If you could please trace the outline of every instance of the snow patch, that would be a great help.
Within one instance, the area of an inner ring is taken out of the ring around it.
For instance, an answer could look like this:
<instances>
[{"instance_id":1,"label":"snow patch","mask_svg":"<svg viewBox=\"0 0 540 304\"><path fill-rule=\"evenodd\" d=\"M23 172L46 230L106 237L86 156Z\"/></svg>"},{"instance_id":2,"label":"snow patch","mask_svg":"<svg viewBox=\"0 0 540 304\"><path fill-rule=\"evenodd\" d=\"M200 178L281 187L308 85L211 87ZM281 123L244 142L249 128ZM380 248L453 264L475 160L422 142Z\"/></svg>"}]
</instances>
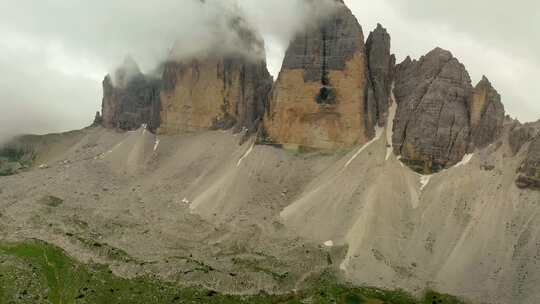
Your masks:
<instances>
[{"instance_id":1,"label":"snow patch","mask_svg":"<svg viewBox=\"0 0 540 304\"><path fill-rule=\"evenodd\" d=\"M327 247L332 247L334 246L334 242L331 240L324 242L324 245Z\"/></svg>"},{"instance_id":2,"label":"snow patch","mask_svg":"<svg viewBox=\"0 0 540 304\"><path fill-rule=\"evenodd\" d=\"M395 99L394 90L395 83L392 83L391 92L391 98L392 104L389 109L388 118L386 126L386 135L387 147L386 160L390 160L389 159L393 152L393 125L395 117L397 110L397 103Z\"/></svg>"},{"instance_id":3,"label":"snow patch","mask_svg":"<svg viewBox=\"0 0 540 304\"><path fill-rule=\"evenodd\" d=\"M153 149L154 152L158 149L160 142L159 138L156 136L156 137Z\"/></svg>"},{"instance_id":4,"label":"snow patch","mask_svg":"<svg viewBox=\"0 0 540 304\"><path fill-rule=\"evenodd\" d=\"M243 156L240 158L237 164L237 167L239 167L244 159L250 155L254 148L255 144L256 143L253 143Z\"/></svg>"},{"instance_id":5,"label":"snow patch","mask_svg":"<svg viewBox=\"0 0 540 304\"><path fill-rule=\"evenodd\" d=\"M433 176L434 175L421 175L420 180L421 188L420 186L420 191L423 191L427 185L428 185L430 181Z\"/></svg>"},{"instance_id":6,"label":"snow patch","mask_svg":"<svg viewBox=\"0 0 540 304\"><path fill-rule=\"evenodd\" d=\"M461 161L454 166L456 168L458 167L467 165L472 159L474 155L475 154L466 154Z\"/></svg>"},{"instance_id":7,"label":"snow patch","mask_svg":"<svg viewBox=\"0 0 540 304\"><path fill-rule=\"evenodd\" d=\"M378 140L379 140L382 135L384 128L377 127L376 130L376 134L374 138L370 141L361 147L352 157L345 165L344 167L347 168L362 152L372 144Z\"/></svg>"}]
</instances>

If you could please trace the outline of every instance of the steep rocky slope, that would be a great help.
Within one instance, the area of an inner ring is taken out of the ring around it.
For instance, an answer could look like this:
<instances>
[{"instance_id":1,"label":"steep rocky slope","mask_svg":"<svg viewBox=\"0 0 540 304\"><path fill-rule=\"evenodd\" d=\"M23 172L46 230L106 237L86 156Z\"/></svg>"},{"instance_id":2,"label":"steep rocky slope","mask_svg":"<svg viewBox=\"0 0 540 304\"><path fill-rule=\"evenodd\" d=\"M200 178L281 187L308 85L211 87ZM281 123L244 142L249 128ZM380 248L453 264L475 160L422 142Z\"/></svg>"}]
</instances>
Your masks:
<instances>
[{"instance_id":1,"label":"steep rocky slope","mask_svg":"<svg viewBox=\"0 0 540 304\"><path fill-rule=\"evenodd\" d=\"M349 9L337 1L335 11L329 16L318 21L296 37L291 43L286 53L281 71L273 89L270 104L264 125L268 142L282 145L293 149L302 148L329 149L349 148L359 143L365 143L373 137L376 120L376 103L369 78L368 62L362 29Z\"/></svg>"},{"instance_id":2,"label":"steep rocky slope","mask_svg":"<svg viewBox=\"0 0 540 304\"><path fill-rule=\"evenodd\" d=\"M118 133L96 127L50 141L39 161L48 167L0 179L0 235L2 239L15 240L38 238L60 246L82 261L93 260L111 264L116 274L131 277L138 274L155 273L166 279L199 282L209 289L228 292L286 291L311 273L333 266L355 283L420 292L428 288L462 296L480 303L536 303L540 296L535 287L540 275L537 240L540 235L540 192L515 187L516 171L527 157L525 149L517 156L513 156L508 140L509 124L496 144L480 150L468 161L432 176L421 176L406 167L394 156L386 157L388 141L384 135L366 146L360 146L345 154L294 154L269 146L253 145L253 139L240 146L232 132L208 131L176 136L156 136L142 129L135 132ZM107 248L118 248L133 258L135 262L110 261ZM199 264L214 270L189 272L196 266L174 257L191 255ZM44 203L44 197L60 198L63 203L53 208ZM101 247L86 246L98 241ZM279 275L288 272L288 276L281 280ZM493 167L485 170L486 162Z\"/></svg>"}]
</instances>

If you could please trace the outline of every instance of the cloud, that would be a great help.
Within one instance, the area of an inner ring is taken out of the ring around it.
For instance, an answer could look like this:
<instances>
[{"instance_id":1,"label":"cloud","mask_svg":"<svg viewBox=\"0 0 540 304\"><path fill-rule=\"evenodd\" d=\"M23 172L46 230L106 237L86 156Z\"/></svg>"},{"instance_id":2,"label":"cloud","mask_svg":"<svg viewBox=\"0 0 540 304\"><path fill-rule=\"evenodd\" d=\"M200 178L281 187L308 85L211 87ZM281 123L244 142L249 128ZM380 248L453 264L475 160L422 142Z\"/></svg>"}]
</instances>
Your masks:
<instances>
[{"instance_id":1,"label":"cloud","mask_svg":"<svg viewBox=\"0 0 540 304\"><path fill-rule=\"evenodd\" d=\"M252 29L255 36L264 38L267 59L271 73L277 76L288 43L298 31L317 18L331 11L332 0L204 0L158 0L154 1L108 0L50 0L46 1L21 0L16 1L0 1L0 77L0 133L54 132L79 128L88 125L101 103L101 81L104 75L115 68L130 53L144 72L148 72L170 55L174 45L178 57L187 56L216 43L225 49L246 48L238 34L227 29L232 25ZM437 46L450 49L468 68L473 78L477 80L485 73L499 90L510 113L525 121L540 117L540 96L535 87L536 74L540 67L538 54L540 50L538 35L540 16L537 2L523 0L521 4L481 0L473 3L460 0L449 2L414 0L405 2L396 0L345 0L364 27L365 34L379 22L387 26L392 36L394 51L400 59L408 55L418 57ZM229 22L240 16L236 24Z\"/></svg>"}]
</instances>

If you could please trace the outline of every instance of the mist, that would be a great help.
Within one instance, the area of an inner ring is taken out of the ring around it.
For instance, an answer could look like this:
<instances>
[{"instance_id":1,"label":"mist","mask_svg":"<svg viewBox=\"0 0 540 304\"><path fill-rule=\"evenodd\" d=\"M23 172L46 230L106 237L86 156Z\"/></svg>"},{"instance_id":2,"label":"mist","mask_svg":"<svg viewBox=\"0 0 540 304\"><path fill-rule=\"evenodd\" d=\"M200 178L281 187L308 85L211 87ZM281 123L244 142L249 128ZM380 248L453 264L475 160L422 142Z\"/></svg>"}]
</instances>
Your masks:
<instances>
[{"instance_id":1,"label":"mist","mask_svg":"<svg viewBox=\"0 0 540 304\"><path fill-rule=\"evenodd\" d=\"M0 68L3 72L0 80L0 140L18 134L59 132L88 126L101 105L101 83L105 75L115 70L128 54L134 58L143 73L151 73L161 62L171 59L180 60L195 56L205 56L207 50L218 49L225 53L236 53L256 59L266 58L270 73L277 77L288 42L299 32L332 12L335 2L331 0L179 0L139 1L117 0L113 1L57 0L45 1L23 0L0 0ZM466 15L452 17L441 14L448 9L427 1L417 0L405 10L397 0L345 0L363 26L365 37L378 21L388 28L393 40L393 50L400 59L408 55L418 57L436 46L450 49L467 67L475 80L486 74L498 89L510 114L524 120L536 120L540 115L539 94L534 89L536 71L539 67L538 57L530 54L538 49L538 41L531 44L531 38L538 34L528 22L512 16L512 8L505 4L489 4L495 10L506 10L506 23L521 26L519 34L514 35L510 27L490 23L489 27L475 25L475 16L482 15L483 6L471 6ZM505 33L511 43L506 43L497 32ZM253 36L246 40L242 33L250 32Z\"/></svg>"}]
</instances>

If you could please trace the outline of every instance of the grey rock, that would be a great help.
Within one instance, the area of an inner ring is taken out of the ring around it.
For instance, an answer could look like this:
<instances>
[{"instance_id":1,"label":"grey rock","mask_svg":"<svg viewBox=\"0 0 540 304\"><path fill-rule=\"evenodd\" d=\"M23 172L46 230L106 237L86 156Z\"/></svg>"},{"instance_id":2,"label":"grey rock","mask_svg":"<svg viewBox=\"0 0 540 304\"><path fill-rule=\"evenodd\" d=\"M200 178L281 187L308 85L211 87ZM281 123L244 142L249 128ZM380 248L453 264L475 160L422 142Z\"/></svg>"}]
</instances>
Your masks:
<instances>
[{"instance_id":1,"label":"grey rock","mask_svg":"<svg viewBox=\"0 0 540 304\"><path fill-rule=\"evenodd\" d=\"M305 82L310 82L321 81L323 85L329 85L327 82L328 73L333 70L344 70L346 64L353 56L359 48L364 48L363 39L354 39L357 37L363 37L362 29L355 17L347 7L339 1L335 1L338 8L330 17L318 20L316 25L312 26L303 35L298 35L291 43L285 55L282 69L303 69Z\"/></svg>"},{"instance_id":2,"label":"grey rock","mask_svg":"<svg viewBox=\"0 0 540 304\"><path fill-rule=\"evenodd\" d=\"M471 138L473 147L479 148L483 148L495 141L502 134L505 115L505 110L501 101L501 97L488 80L485 75L475 88L471 101L470 107L471 125Z\"/></svg>"},{"instance_id":3,"label":"grey rock","mask_svg":"<svg viewBox=\"0 0 540 304\"><path fill-rule=\"evenodd\" d=\"M509 137L508 139L510 147L512 151L512 155L514 156L519 153L522 147L529 141L534 137L535 131L533 128L526 126L518 125L510 131Z\"/></svg>"},{"instance_id":4,"label":"grey rock","mask_svg":"<svg viewBox=\"0 0 540 304\"><path fill-rule=\"evenodd\" d=\"M384 126L387 120L388 111L392 84L394 76L395 62L395 56L391 54L391 38L386 29L379 24L378 24L376 29L369 34L366 44L366 49L368 60L370 79L373 90L374 97L376 101L376 118L380 126Z\"/></svg>"},{"instance_id":5,"label":"grey rock","mask_svg":"<svg viewBox=\"0 0 540 304\"><path fill-rule=\"evenodd\" d=\"M393 142L395 153L402 156L402 161L417 171L425 173L436 172L459 162L468 151L470 134L469 102L473 90L469 75L464 66L448 51L436 48L416 62L408 58L396 68L396 82L394 92L398 106L394 124Z\"/></svg>"},{"instance_id":6,"label":"grey rock","mask_svg":"<svg viewBox=\"0 0 540 304\"><path fill-rule=\"evenodd\" d=\"M113 76L109 75L103 80L102 124L108 128L115 128L125 130L133 130L139 128L142 124L146 124L150 130L156 130L160 124L160 88L161 84L160 80L145 75L141 73L137 65L129 56L124 62L121 67L117 69Z\"/></svg>"},{"instance_id":7,"label":"grey rock","mask_svg":"<svg viewBox=\"0 0 540 304\"><path fill-rule=\"evenodd\" d=\"M516 181L516 185L520 188L525 188L529 189L540 190L540 134L538 134L529 145L528 150L527 156L520 168L518 177Z\"/></svg>"}]
</instances>

